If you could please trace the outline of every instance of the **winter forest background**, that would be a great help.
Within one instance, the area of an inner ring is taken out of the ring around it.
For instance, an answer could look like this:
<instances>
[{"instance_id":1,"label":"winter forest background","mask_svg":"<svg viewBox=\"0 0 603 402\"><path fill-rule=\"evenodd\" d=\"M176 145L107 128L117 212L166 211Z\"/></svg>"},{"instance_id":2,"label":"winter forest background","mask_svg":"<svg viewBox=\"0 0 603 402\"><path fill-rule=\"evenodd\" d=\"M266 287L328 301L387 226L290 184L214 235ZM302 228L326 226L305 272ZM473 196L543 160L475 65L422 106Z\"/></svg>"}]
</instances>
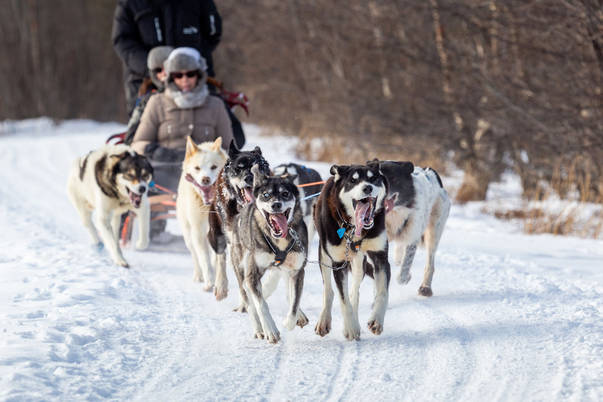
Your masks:
<instances>
[{"instance_id":1,"label":"winter forest background","mask_svg":"<svg viewBox=\"0 0 603 402\"><path fill-rule=\"evenodd\" d=\"M299 136L298 153L305 158L338 162L365 162L367 155L393 159L407 159L445 171L450 161L465 171L463 182L456 194L457 201L483 200L489 185L499 179L501 172L511 169L521 177L525 199L537 201L552 196L600 204L603 200L603 127L601 83L603 71L603 6L601 0L343 0L254 0L216 0L224 25L224 35L215 55L217 77L226 82L227 87L245 92L251 100L251 115L242 120ZM66 0L0 0L0 72L4 78L0 91L0 120L44 116L61 119L82 118L126 122L121 63L112 48L110 36L115 0L76 1ZM529 230L562 233L570 229L572 217L543 218L538 206L507 211L506 215L530 220ZM589 235L599 236L602 219L599 212L598 225Z\"/></svg>"}]
</instances>

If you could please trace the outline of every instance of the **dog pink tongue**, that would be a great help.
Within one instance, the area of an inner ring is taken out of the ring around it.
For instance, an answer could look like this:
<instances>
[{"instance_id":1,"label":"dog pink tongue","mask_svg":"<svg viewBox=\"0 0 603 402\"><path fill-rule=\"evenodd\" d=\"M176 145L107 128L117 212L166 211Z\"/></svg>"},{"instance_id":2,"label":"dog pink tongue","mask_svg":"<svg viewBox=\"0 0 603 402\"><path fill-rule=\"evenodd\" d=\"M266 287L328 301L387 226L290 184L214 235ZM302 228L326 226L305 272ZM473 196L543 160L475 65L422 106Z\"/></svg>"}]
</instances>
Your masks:
<instances>
[{"instance_id":1,"label":"dog pink tongue","mask_svg":"<svg viewBox=\"0 0 603 402\"><path fill-rule=\"evenodd\" d=\"M355 209L355 235L360 236L365 223L364 221L368 211L370 207L370 202L358 202Z\"/></svg>"},{"instance_id":2,"label":"dog pink tongue","mask_svg":"<svg viewBox=\"0 0 603 402\"><path fill-rule=\"evenodd\" d=\"M212 186L201 186L202 196L204 203L207 205L211 204L214 198L215 194L214 187Z\"/></svg>"},{"instance_id":3,"label":"dog pink tongue","mask_svg":"<svg viewBox=\"0 0 603 402\"><path fill-rule=\"evenodd\" d=\"M245 189L244 187L244 192L245 198L248 203L252 203L254 202L254 198L251 188L247 187Z\"/></svg>"},{"instance_id":4,"label":"dog pink tongue","mask_svg":"<svg viewBox=\"0 0 603 402\"><path fill-rule=\"evenodd\" d=\"M287 236L288 230L288 225L286 216L283 214L272 214L271 213L270 218L272 222L272 225L279 229L281 233L280 237L283 238Z\"/></svg>"}]
</instances>

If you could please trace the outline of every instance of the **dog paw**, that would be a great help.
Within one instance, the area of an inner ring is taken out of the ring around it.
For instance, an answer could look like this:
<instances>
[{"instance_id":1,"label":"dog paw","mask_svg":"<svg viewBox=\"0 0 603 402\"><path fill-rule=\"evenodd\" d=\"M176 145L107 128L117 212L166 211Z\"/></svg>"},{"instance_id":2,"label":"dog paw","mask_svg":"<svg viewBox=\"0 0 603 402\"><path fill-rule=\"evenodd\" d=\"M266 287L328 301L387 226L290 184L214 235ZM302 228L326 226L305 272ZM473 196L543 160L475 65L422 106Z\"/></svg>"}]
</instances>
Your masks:
<instances>
[{"instance_id":1,"label":"dog paw","mask_svg":"<svg viewBox=\"0 0 603 402\"><path fill-rule=\"evenodd\" d=\"M296 325L297 321L297 317L294 315L288 314L284 321L283 322L283 326L289 330L290 331L294 329Z\"/></svg>"},{"instance_id":2,"label":"dog paw","mask_svg":"<svg viewBox=\"0 0 603 402\"><path fill-rule=\"evenodd\" d=\"M345 338L350 341L355 340L359 340L360 338L360 328L358 323L354 322L351 326L347 327L349 326L344 325L344 329L343 333Z\"/></svg>"},{"instance_id":3,"label":"dog paw","mask_svg":"<svg viewBox=\"0 0 603 402\"><path fill-rule=\"evenodd\" d=\"M383 329L383 324L378 321L377 319L372 319L374 320L369 320L368 324L368 328L372 333L376 335L380 335L382 333Z\"/></svg>"},{"instance_id":4,"label":"dog paw","mask_svg":"<svg viewBox=\"0 0 603 402\"><path fill-rule=\"evenodd\" d=\"M235 312L243 313L247 313L247 306L243 303L242 302L239 306L232 310Z\"/></svg>"},{"instance_id":5,"label":"dog paw","mask_svg":"<svg viewBox=\"0 0 603 402\"><path fill-rule=\"evenodd\" d=\"M402 285L406 284L410 281L411 277L411 275L409 271L401 271L397 277L397 282Z\"/></svg>"},{"instance_id":6,"label":"dog paw","mask_svg":"<svg viewBox=\"0 0 603 402\"><path fill-rule=\"evenodd\" d=\"M429 287L421 286L418 291L418 294L422 296L429 297L431 297L433 294L432 289Z\"/></svg>"},{"instance_id":7,"label":"dog paw","mask_svg":"<svg viewBox=\"0 0 603 402\"><path fill-rule=\"evenodd\" d=\"M203 287L204 292L205 291L208 292L212 292L214 288L214 285L209 283L207 284Z\"/></svg>"},{"instance_id":8,"label":"dog paw","mask_svg":"<svg viewBox=\"0 0 603 402\"><path fill-rule=\"evenodd\" d=\"M331 320L329 319L325 319L321 318L315 327L315 333L320 336L323 337L329 333L331 329Z\"/></svg>"},{"instance_id":9,"label":"dog paw","mask_svg":"<svg viewBox=\"0 0 603 402\"><path fill-rule=\"evenodd\" d=\"M214 294L216 298L217 302L226 298L228 294L228 289L226 288L221 288L216 286L214 289Z\"/></svg>"},{"instance_id":10,"label":"dog paw","mask_svg":"<svg viewBox=\"0 0 603 402\"><path fill-rule=\"evenodd\" d=\"M264 339L265 337L263 332L262 332L259 331L254 333L254 338L257 339Z\"/></svg>"},{"instance_id":11,"label":"dog paw","mask_svg":"<svg viewBox=\"0 0 603 402\"><path fill-rule=\"evenodd\" d=\"M309 321L306 315L300 310L298 310L297 320L296 325L302 328L309 323Z\"/></svg>"},{"instance_id":12,"label":"dog paw","mask_svg":"<svg viewBox=\"0 0 603 402\"><path fill-rule=\"evenodd\" d=\"M193 282L197 282L202 283L204 282L204 278L202 274L194 272L193 275Z\"/></svg>"},{"instance_id":13,"label":"dog paw","mask_svg":"<svg viewBox=\"0 0 603 402\"><path fill-rule=\"evenodd\" d=\"M136 250L142 251L147 249L149 245L149 241L138 241L136 244Z\"/></svg>"},{"instance_id":14,"label":"dog paw","mask_svg":"<svg viewBox=\"0 0 603 402\"><path fill-rule=\"evenodd\" d=\"M275 344L279 342L280 338L280 334L278 330L274 329L273 331L268 331L268 332L264 334L268 343Z\"/></svg>"},{"instance_id":15,"label":"dog paw","mask_svg":"<svg viewBox=\"0 0 603 402\"><path fill-rule=\"evenodd\" d=\"M129 268L129 264L124 260L122 258L121 260L117 260L116 263L118 265L125 268Z\"/></svg>"},{"instance_id":16,"label":"dog paw","mask_svg":"<svg viewBox=\"0 0 603 402\"><path fill-rule=\"evenodd\" d=\"M99 243L95 243L91 246L93 250L97 252L101 252L104 248L104 244L101 242L97 242Z\"/></svg>"}]
</instances>

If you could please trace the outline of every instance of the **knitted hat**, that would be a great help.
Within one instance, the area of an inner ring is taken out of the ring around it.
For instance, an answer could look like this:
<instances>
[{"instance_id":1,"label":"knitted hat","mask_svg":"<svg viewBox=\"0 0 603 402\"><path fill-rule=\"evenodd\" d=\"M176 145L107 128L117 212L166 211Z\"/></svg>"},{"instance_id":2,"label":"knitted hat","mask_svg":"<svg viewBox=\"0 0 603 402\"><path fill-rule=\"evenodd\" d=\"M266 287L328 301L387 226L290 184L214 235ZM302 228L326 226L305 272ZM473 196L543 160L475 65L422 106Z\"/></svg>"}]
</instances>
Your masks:
<instances>
[{"instance_id":1,"label":"knitted hat","mask_svg":"<svg viewBox=\"0 0 603 402\"><path fill-rule=\"evenodd\" d=\"M185 71L191 71L198 70L200 76L204 76L207 69L207 64L205 60L196 49L188 47L180 47L171 52L164 65L167 73L170 74L174 72ZM171 77L167 79L171 81Z\"/></svg>"},{"instance_id":2,"label":"knitted hat","mask_svg":"<svg viewBox=\"0 0 603 402\"><path fill-rule=\"evenodd\" d=\"M152 48L148 54L147 61L147 65L149 72L150 77L154 85L159 88L163 87L163 83L158 80L156 76L153 72L154 69L159 68L163 68L164 63L174 48L170 46L160 46Z\"/></svg>"}]
</instances>

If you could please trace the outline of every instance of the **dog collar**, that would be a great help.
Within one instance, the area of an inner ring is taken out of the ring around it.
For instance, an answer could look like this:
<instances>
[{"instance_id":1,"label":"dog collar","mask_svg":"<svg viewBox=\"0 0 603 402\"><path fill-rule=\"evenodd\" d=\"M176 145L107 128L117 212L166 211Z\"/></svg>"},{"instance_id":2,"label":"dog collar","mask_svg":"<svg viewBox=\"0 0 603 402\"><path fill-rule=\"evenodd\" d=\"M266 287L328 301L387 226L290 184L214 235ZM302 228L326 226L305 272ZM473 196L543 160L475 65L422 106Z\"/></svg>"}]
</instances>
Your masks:
<instances>
[{"instance_id":1,"label":"dog collar","mask_svg":"<svg viewBox=\"0 0 603 402\"><path fill-rule=\"evenodd\" d=\"M296 243L296 239L294 237L284 251L277 248L272 242L266 235L266 234L262 232L264 238L266 242L272 251L275 255L275 259L272 265L277 267L281 265L285 260L288 254L292 249Z\"/></svg>"}]
</instances>

